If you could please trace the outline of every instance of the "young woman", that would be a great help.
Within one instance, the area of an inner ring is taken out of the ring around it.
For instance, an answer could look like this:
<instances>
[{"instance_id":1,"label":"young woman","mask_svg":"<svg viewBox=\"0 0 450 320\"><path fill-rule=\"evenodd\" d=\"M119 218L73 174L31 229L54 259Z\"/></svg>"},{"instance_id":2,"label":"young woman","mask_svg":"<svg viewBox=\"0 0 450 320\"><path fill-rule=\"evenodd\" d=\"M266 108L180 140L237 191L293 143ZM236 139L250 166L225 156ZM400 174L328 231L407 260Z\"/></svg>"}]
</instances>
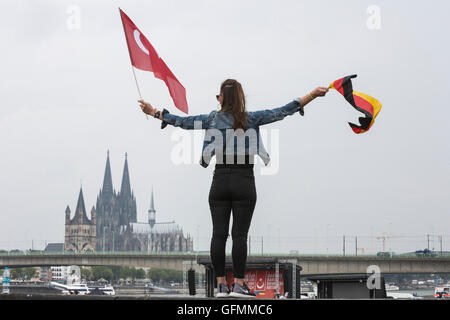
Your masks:
<instances>
[{"instance_id":1,"label":"young woman","mask_svg":"<svg viewBox=\"0 0 450 320\"><path fill-rule=\"evenodd\" d=\"M301 98L297 98L283 107L273 109L250 112L246 111L244 94L241 84L233 79L227 79L221 84L220 94L216 96L221 105L221 109L210 113L193 116L182 117L170 114L165 108L160 112L149 103L142 100L138 101L143 112L156 118L162 120L162 129L168 124L185 129L206 129L202 158L200 164L206 168L212 156L216 155L216 164L209 196L209 202L213 227L210 254L218 285L217 297L224 297L229 296L250 298L255 296L244 282L244 278L247 255L247 237L256 201L256 192L253 169L254 155L260 156L265 164L269 164L270 158L261 141L259 131L260 126L280 120L299 111L317 97L324 96L329 90L325 87L318 87L308 94ZM231 211L233 215L232 236L232 258L234 281L230 292L225 277L225 247L228 236Z\"/></svg>"}]
</instances>

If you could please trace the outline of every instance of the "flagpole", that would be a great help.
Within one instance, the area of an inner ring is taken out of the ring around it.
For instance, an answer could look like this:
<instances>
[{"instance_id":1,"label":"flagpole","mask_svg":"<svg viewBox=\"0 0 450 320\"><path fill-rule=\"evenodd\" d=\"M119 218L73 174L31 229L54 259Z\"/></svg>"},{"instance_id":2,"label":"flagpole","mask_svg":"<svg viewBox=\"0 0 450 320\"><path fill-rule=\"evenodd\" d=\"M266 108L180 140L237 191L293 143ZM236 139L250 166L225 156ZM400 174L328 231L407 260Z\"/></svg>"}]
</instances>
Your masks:
<instances>
[{"instance_id":1,"label":"flagpole","mask_svg":"<svg viewBox=\"0 0 450 320\"><path fill-rule=\"evenodd\" d=\"M136 85L140 99L142 100L142 97L140 89L138 83L135 71L133 66L131 62L131 67L134 77ZM149 115L145 114L147 119L148 121L148 116Z\"/></svg>"},{"instance_id":2,"label":"flagpole","mask_svg":"<svg viewBox=\"0 0 450 320\"><path fill-rule=\"evenodd\" d=\"M142 100L142 97L140 89L138 84L137 79L134 68L132 61L131 55L130 48L128 44L128 40L126 36L125 34L125 36L127 44L128 52L129 50L130 62L131 68L133 73L136 85L140 99ZM124 31L124 32L126 35L124 23L121 15L122 24ZM148 121L148 116L149 115L145 114L147 119ZM119 6L119 14L121 10Z\"/></svg>"},{"instance_id":3,"label":"flagpole","mask_svg":"<svg viewBox=\"0 0 450 320\"><path fill-rule=\"evenodd\" d=\"M142 99L142 98L139 86L137 80L137 79L134 68L131 64L131 69L132 69L136 85L140 99Z\"/></svg>"}]
</instances>

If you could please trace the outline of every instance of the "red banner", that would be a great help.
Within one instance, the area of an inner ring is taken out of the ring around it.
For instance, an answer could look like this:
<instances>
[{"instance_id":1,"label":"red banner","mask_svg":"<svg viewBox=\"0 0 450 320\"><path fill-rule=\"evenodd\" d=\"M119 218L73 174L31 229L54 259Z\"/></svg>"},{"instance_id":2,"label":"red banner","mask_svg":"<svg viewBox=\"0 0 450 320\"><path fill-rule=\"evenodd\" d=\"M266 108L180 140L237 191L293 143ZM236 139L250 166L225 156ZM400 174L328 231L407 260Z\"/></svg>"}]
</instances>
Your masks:
<instances>
[{"instance_id":1,"label":"red banner","mask_svg":"<svg viewBox=\"0 0 450 320\"><path fill-rule=\"evenodd\" d=\"M259 270L255 271L246 271L244 280L250 290L255 294L257 298L264 298L269 299L276 298L277 288L276 274L275 270ZM279 287L279 293L284 296L284 285L283 281L282 272L279 272L279 279L278 283ZM233 275L232 271L229 271L227 276L228 282L229 287L231 288L233 281Z\"/></svg>"}]
</instances>

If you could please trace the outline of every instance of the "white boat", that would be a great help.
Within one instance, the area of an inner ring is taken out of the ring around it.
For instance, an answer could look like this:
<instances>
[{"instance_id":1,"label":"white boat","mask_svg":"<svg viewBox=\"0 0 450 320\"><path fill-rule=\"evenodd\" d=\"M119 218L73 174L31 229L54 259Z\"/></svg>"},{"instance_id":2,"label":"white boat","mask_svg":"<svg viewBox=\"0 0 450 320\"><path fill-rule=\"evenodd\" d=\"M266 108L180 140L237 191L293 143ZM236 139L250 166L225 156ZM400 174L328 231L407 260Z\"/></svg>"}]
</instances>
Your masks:
<instances>
[{"instance_id":1,"label":"white boat","mask_svg":"<svg viewBox=\"0 0 450 320\"><path fill-rule=\"evenodd\" d=\"M399 287L392 284L385 284L385 290L388 291L398 291L399 289Z\"/></svg>"},{"instance_id":2,"label":"white boat","mask_svg":"<svg viewBox=\"0 0 450 320\"><path fill-rule=\"evenodd\" d=\"M96 294L97 292L100 294L111 295L111 296L115 295L115 291L112 285L107 285L96 287L89 287L85 284L80 283L72 284L67 285L55 282L50 282L50 287L52 287L62 291L63 294L68 295L81 295Z\"/></svg>"},{"instance_id":3,"label":"white boat","mask_svg":"<svg viewBox=\"0 0 450 320\"><path fill-rule=\"evenodd\" d=\"M315 293L313 292L301 292L300 300L301 299L316 299L317 297Z\"/></svg>"},{"instance_id":4,"label":"white boat","mask_svg":"<svg viewBox=\"0 0 450 320\"><path fill-rule=\"evenodd\" d=\"M90 291L90 293L94 294L98 289L102 294L114 296L115 295L115 291L112 285L108 284L105 285L100 287L88 287Z\"/></svg>"},{"instance_id":5,"label":"white boat","mask_svg":"<svg viewBox=\"0 0 450 320\"><path fill-rule=\"evenodd\" d=\"M387 292L386 295L388 298L399 299L423 299L420 297L418 297L410 293L391 292L390 292Z\"/></svg>"},{"instance_id":6,"label":"white boat","mask_svg":"<svg viewBox=\"0 0 450 320\"><path fill-rule=\"evenodd\" d=\"M55 282L50 282L50 287L55 288L59 290L64 294L69 295L86 295L90 293L90 291L87 285L85 284L75 284L67 285Z\"/></svg>"},{"instance_id":7,"label":"white boat","mask_svg":"<svg viewBox=\"0 0 450 320\"><path fill-rule=\"evenodd\" d=\"M447 299L450 298L450 286L448 285L447 285L443 287L435 287L435 291L434 296L436 298L443 298Z\"/></svg>"}]
</instances>

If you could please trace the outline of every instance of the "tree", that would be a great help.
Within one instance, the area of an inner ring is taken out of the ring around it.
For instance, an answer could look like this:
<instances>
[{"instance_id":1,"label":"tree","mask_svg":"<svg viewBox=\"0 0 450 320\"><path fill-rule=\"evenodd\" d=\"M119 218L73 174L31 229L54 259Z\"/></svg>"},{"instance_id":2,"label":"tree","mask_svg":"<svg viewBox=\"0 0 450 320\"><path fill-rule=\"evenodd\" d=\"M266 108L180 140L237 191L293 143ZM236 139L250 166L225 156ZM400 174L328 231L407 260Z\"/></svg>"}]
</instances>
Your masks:
<instances>
[{"instance_id":1,"label":"tree","mask_svg":"<svg viewBox=\"0 0 450 320\"><path fill-rule=\"evenodd\" d=\"M37 269L34 267L30 267L26 268L13 268L10 270L11 278L11 279L24 280L29 280L37 276Z\"/></svg>"},{"instance_id":2,"label":"tree","mask_svg":"<svg viewBox=\"0 0 450 320\"><path fill-rule=\"evenodd\" d=\"M103 278L109 281L111 281L113 277L113 274L111 269L107 268L106 267L104 276Z\"/></svg>"},{"instance_id":3,"label":"tree","mask_svg":"<svg viewBox=\"0 0 450 320\"><path fill-rule=\"evenodd\" d=\"M103 266L96 266L95 268L94 266L92 272L93 276L93 280L97 280L97 281L102 278L106 280L111 281L113 277L113 273L111 269L107 267Z\"/></svg>"},{"instance_id":4,"label":"tree","mask_svg":"<svg viewBox=\"0 0 450 320\"><path fill-rule=\"evenodd\" d=\"M168 280L166 281L172 281L180 283L183 281L183 271L175 270L168 270Z\"/></svg>"},{"instance_id":5,"label":"tree","mask_svg":"<svg viewBox=\"0 0 450 320\"><path fill-rule=\"evenodd\" d=\"M153 268L148 271L148 277L154 282L160 282L165 281L166 277L167 279L167 274L165 271L165 270L157 268Z\"/></svg>"},{"instance_id":6,"label":"tree","mask_svg":"<svg viewBox=\"0 0 450 320\"><path fill-rule=\"evenodd\" d=\"M144 269L140 268L141 269L136 270L136 279L144 279L146 278L146 274Z\"/></svg>"},{"instance_id":7,"label":"tree","mask_svg":"<svg viewBox=\"0 0 450 320\"><path fill-rule=\"evenodd\" d=\"M172 281L177 282L181 282L183 278L183 273L182 271L174 270L170 270L155 268L153 268L148 271L148 277L154 282L168 282Z\"/></svg>"},{"instance_id":8,"label":"tree","mask_svg":"<svg viewBox=\"0 0 450 320\"><path fill-rule=\"evenodd\" d=\"M28 267L30 268L25 268L23 271L24 278L27 279L31 279L36 277L38 273L36 268L32 267Z\"/></svg>"},{"instance_id":9,"label":"tree","mask_svg":"<svg viewBox=\"0 0 450 320\"><path fill-rule=\"evenodd\" d=\"M91 268L87 268L83 267L82 269L81 267L81 277L86 280L91 281L93 278L93 273Z\"/></svg>"},{"instance_id":10,"label":"tree","mask_svg":"<svg viewBox=\"0 0 450 320\"><path fill-rule=\"evenodd\" d=\"M131 276L133 283L136 278L136 275L137 271L135 267L131 267L133 268L130 268L130 278Z\"/></svg>"},{"instance_id":11,"label":"tree","mask_svg":"<svg viewBox=\"0 0 450 320\"><path fill-rule=\"evenodd\" d=\"M125 280L130 277L131 271L130 273L130 268L128 267L122 267L119 272L119 278Z\"/></svg>"},{"instance_id":12,"label":"tree","mask_svg":"<svg viewBox=\"0 0 450 320\"><path fill-rule=\"evenodd\" d=\"M10 275L11 279L21 280L24 279L24 269L22 268L12 268L10 271Z\"/></svg>"},{"instance_id":13,"label":"tree","mask_svg":"<svg viewBox=\"0 0 450 320\"><path fill-rule=\"evenodd\" d=\"M122 268L123 267L117 266L111 266L110 269L112 270L113 274L113 279L114 281L118 281L120 278L120 272Z\"/></svg>"}]
</instances>

